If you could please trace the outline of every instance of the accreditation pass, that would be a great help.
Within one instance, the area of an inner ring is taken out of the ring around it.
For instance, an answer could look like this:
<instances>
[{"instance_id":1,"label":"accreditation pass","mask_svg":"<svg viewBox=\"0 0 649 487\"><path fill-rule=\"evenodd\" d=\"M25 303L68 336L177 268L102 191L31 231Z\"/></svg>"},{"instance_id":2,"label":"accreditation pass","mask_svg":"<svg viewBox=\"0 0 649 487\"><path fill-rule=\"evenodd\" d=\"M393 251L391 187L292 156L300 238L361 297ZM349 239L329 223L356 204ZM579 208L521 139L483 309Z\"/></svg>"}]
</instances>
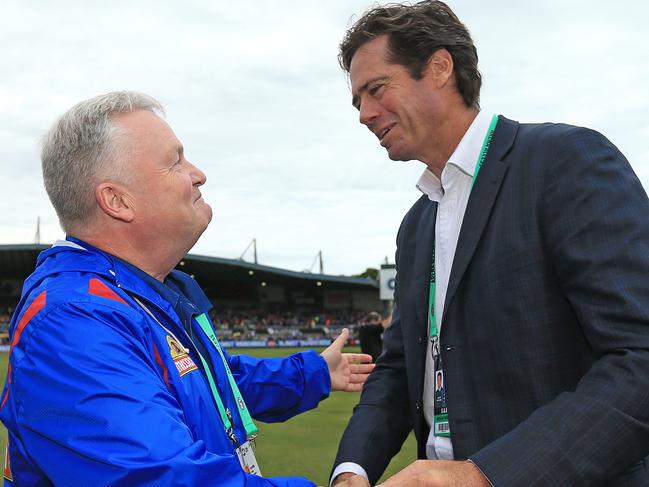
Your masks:
<instances>
[{"instance_id":1,"label":"accreditation pass","mask_svg":"<svg viewBox=\"0 0 649 487\"><path fill-rule=\"evenodd\" d=\"M243 470L247 473L259 476L262 476L250 441L246 441L246 442L235 449L237 455Z\"/></svg>"}]
</instances>

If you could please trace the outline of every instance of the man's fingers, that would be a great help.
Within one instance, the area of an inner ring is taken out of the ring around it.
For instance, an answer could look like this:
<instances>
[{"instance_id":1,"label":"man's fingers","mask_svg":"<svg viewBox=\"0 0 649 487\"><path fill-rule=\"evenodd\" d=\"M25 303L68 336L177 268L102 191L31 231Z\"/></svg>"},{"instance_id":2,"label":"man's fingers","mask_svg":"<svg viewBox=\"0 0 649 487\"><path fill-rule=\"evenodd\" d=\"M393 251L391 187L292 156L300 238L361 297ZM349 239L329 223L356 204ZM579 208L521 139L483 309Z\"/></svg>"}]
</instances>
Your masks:
<instances>
[{"instance_id":1,"label":"man's fingers","mask_svg":"<svg viewBox=\"0 0 649 487\"><path fill-rule=\"evenodd\" d=\"M367 379L368 375L366 374L351 374L350 377L349 382L353 384L363 384Z\"/></svg>"},{"instance_id":2,"label":"man's fingers","mask_svg":"<svg viewBox=\"0 0 649 487\"><path fill-rule=\"evenodd\" d=\"M348 362L353 363L372 363L372 356L367 354L351 353L343 353L343 355Z\"/></svg>"},{"instance_id":3,"label":"man's fingers","mask_svg":"<svg viewBox=\"0 0 649 487\"><path fill-rule=\"evenodd\" d=\"M375 367L375 364L351 364L350 366L350 370L352 374L370 374Z\"/></svg>"},{"instance_id":4,"label":"man's fingers","mask_svg":"<svg viewBox=\"0 0 649 487\"><path fill-rule=\"evenodd\" d=\"M339 350L341 351L349 337L349 330L345 327L341 332L339 336L335 339L331 346L333 346Z\"/></svg>"},{"instance_id":5,"label":"man's fingers","mask_svg":"<svg viewBox=\"0 0 649 487\"><path fill-rule=\"evenodd\" d=\"M387 479L381 484L380 484L375 487L398 487L400 484L399 479L395 480L395 475L393 475L393 476Z\"/></svg>"}]
</instances>

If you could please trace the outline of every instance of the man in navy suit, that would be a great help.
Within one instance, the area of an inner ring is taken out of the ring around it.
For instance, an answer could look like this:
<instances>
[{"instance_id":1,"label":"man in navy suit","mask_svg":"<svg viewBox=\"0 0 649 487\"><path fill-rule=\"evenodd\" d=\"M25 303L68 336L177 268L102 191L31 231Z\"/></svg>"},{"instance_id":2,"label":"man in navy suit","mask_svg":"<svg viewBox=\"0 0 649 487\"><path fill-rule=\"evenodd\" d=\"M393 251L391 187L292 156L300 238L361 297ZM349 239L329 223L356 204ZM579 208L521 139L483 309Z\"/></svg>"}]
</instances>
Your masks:
<instances>
[{"instance_id":1,"label":"man in navy suit","mask_svg":"<svg viewBox=\"0 0 649 487\"><path fill-rule=\"evenodd\" d=\"M360 121L375 134L392 160L419 160L427 166L417 186L423 194L406 215L397 236L397 278L393 322L384 335L384 348L341 441L332 476L334 485L374 485L411 430L416 434L419 460L386 481L384 485L475 486L649 486L649 323L649 199L625 158L605 137L591 130L560 124L523 124L480 110L477 53L467 29L443 2L426 1L416 4L372 8L349 29L341 45L340 63L349 74L354 105L360 112ZM444 395L435 392L437 372L442 372Z\"/></svg>"}]
</instances>

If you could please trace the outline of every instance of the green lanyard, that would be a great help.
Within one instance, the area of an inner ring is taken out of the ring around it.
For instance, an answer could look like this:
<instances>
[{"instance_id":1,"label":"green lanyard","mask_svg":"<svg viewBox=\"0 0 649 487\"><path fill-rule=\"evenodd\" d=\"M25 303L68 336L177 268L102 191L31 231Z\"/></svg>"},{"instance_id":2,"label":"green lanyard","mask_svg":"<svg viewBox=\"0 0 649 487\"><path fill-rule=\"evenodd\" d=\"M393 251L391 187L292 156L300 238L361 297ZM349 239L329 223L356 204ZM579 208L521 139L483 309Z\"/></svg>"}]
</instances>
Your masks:
<instances>
[{"instance_id":1,"label":"green lanyard","mask_svg":"<svg viewBox=\"0 0 649 487\"><path fill-rule=\"evenodd\" d=\"M239 408L247 439L254 442L258 431L251 418L244 401L238 388L216 337L208 319L205 313L204 313L195 318L203 330L212 342L222 358L232 391ZM235 434L230 413L225 407L221 399L208 365L190 336L186 335L191 343L203 366L215 402L228 437L235 446L240 446ZM132 296L139 305L168 333L173 336L173 335L157 318L136 296Z\"/></svg>"},{"instance_id":2,"label":"green lanyard","mask_svg":"<svg viewBox=\"0 0 649 487\"><path fill-rule=\"evenodd\" d=\"M429 292L429 318L430 322L429 329L429 334L431 338L438 337L438 331L435 301L436 284L435 261L435 244L433 241L431 272ZM471 185L470 190L472 190L479 172L483 164L493 137L493 134L498 121L498 116L494 113L490 125L482 145L480 153L477 160Z\"/></svg>"},{"instance_id":3,"label":"green lanyard","mask_svg":"<svg viewBox=\"0 0 649 487\"><path fill-rule=\"evenodd\" d=\"M227 361L209 320L206 313L195 317L196 321L207 336L221 357L235 401L238 407L240 416L246 433L247 439L254 440L258 430L251 417L247 407L230 369ZM232 427L231 422L221 400L206 363L203 358L199 355L204 367L208 372L207 376L222 419L227 431Z\"/></svg>"},{"instance_id":4,"label":"green lanyard","mask_svg":"<svg viewBox=\"0 0 649 487\"><path fill-rule=\"evenodd\" d=\"M221 399L208 365L191 338L189 338L201 362L206 374L212 394L216 403L218 411L224 425L227 435L235 446L240 445L234 433L234 429L230 417L229 412L225 407Z\"/></svg>"}]
</instances>

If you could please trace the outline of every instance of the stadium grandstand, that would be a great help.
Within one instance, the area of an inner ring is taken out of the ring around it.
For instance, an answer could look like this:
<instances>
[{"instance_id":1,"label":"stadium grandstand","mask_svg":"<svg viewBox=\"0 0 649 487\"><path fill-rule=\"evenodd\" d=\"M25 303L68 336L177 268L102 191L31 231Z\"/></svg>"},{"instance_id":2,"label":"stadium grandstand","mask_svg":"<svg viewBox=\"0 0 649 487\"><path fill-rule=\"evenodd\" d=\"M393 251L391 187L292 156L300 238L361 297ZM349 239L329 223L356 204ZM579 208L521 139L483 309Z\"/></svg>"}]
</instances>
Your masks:
<instances>
[{"instance_id":1,"label":"stadium grandstand","mask_svg":"<svg viewBox=\"0 0 649 487\"><path fill-rule=\"evenodd\" d=\"M189 274L199 282L214 306L211 315L224 347L263 347L302 346L315 347L328 345L344 326L351 329L351 345L357 340L356 332L368 311L384 309L379 297L379 284L371 278L339 276L294 271L256 264L241 260L188 254L179 264L177 268ZM34 269L37 257L49 245L31 244L0 245L0 336L6 345L8 322L20 296L23 281Z\"/></svg>"}]
</instances>

